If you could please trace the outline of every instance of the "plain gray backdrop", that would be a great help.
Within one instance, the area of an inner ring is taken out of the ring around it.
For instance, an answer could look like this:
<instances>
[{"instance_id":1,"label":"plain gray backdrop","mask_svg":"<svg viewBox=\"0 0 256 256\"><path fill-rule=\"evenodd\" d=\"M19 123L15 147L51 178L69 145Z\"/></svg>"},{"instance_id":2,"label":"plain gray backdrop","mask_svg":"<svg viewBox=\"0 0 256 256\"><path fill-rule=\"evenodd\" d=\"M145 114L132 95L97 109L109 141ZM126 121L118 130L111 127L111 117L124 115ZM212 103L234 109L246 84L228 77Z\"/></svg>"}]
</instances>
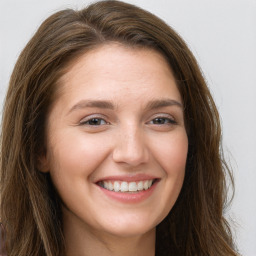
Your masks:
<instances>
[{"instance_id":1,"label":"plain gray backdrop","mask_svg":"<svg viewBox=\"0 0 256 256\"><path fill-rule=\"evenodd\" d=\"M236 191L233 204L226 214L235 220L236 224L232 225L241 254L247 256L256 256L256 250L256 150L256 37L256 0L168 0L127 0L126 2L135 4L144 8L159 16L175 29L185 40L195 55L205 75L221 115L223 130L223 143L226 155L232 165L236 184ZM93 1L83 0L0 0L0 107L2 105L11 72L20 52L43 20L56 11L65 8L80 8Z\"/></svg>"}]
</instances>

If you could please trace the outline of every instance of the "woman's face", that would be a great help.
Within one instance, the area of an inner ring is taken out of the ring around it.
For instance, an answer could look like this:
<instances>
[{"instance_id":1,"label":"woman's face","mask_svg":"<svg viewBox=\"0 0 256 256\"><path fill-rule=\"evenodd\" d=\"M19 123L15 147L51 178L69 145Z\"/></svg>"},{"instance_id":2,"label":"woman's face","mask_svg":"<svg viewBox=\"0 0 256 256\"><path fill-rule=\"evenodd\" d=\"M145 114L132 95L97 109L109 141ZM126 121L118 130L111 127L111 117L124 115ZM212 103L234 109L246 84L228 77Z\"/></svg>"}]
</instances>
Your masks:
<instances>
[{"instance_id":1,"label":"woman's face","mask_svg":"<svg viewBox=\"0 0 256 256\"><path fill-rule=\"evenodd\" d=\"M60 80L60 92L48 116L47 125L46 155L42 157L42 171L49 171L53 182L63 202L64 223L81 226L92 232L105 232L109 234L120 236L130 236L143 234L149 231L154 231L154 227L164 219L173 206L180 192L183 183L188 146L188 142L184 122L182 100L171 71L166 61L158 52L147 49L133 49L116 44L109 44L98 48L87 53L76 60Z\"/></svg>"}]
</instances>

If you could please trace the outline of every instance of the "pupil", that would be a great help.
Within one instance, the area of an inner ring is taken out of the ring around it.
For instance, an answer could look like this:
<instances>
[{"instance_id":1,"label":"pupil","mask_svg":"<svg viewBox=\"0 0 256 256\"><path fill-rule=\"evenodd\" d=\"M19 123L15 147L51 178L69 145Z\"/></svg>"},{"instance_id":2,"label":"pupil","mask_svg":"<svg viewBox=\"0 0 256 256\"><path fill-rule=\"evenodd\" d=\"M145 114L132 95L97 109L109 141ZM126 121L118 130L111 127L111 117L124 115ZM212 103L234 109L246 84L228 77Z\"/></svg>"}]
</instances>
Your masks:
<instances>
[{"instance_id":1,"label":"pupil","mask_svg":"<svg viewBox=\"0 0 256 256\"><path fill-rule=\"evenodd\" d=\"M93 119L92 119L88 122L92 125L100 125L100 119L95 118Z\"/></svg>"},{"instance_id":2,"label":"pupil","mask_svg":"<svg viewBox=\"0 0 256 256\"><path fill-rule=\"evenodd\" d=\"M162 118L156 118L154 123L157 124L164 124L164 119Z\"/></svg>"}]
</instances>

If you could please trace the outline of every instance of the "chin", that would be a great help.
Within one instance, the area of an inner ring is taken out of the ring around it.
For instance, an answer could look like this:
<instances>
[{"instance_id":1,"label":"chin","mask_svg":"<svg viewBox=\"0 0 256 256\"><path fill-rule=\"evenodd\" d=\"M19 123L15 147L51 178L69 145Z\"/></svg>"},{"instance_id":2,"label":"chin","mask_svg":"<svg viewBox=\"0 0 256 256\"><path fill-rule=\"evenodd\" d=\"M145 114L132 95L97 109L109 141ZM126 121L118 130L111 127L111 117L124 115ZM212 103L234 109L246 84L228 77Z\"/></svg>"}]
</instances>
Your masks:
<instances>
[{"instance_id":1,"label":"chin","mask_svg":"<svg viewBox=\"0 0 256 256\"><path fill-rule=\"evenodd\" d=\"M157 221L147 220L147 218L140 218L137 216L133 217L135 218L120 218L120 217L114 220L107 223L106 222L105 228L104 228L106 232L119 237L132 237L141 236L151 232L155 232L155 229L158 223Z\"/></svg>"},{"instance_id":2,"label":"chin","mask_svg":"<svg viewBox=\"0 0 256 256\"><path fill-rule=\"evenodd\" d=\"M130 227L128 228L116 228L111 230L110 234L117 237L124 238L139 237L147 234L153 232L155 232L155 227L145 228L147 227L142 228L134 227Z\"/></svg>"}]
</instances>

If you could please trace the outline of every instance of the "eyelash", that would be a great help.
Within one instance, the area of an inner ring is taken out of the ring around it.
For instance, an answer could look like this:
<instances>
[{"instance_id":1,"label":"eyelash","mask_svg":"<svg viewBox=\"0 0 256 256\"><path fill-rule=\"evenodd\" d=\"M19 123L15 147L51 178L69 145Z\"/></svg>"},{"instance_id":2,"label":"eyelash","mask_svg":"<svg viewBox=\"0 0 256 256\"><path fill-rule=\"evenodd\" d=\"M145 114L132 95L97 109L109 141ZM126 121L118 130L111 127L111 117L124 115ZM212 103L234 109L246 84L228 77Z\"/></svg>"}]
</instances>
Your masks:
<instances>
[{"instance_id":1,"label":"eyelash","mask_svg":"<svg viewBox=\"0 0 256 256\"><path fill-rule=\"evenodd\" d=\"M108 124L110 124L103 119L103 118L98 117L94 117L92 118L91 118L87 120L82 121L78 124L82 125L95 126L99 126ZM90 123L91 122L99 122L100 120L100 124ZM104 123L105 124L102 124L102 120Z\"/></svg>"},{"instance_id":2,"label":"eyelash","mask_svg":"<svg viewBox=\"0 0 256 256\"><path fill-rule=\"evenodd\" d=\"M150 123L154 124L155 125L174 125L178 123L174 120L174 119L166 117L164 117L158 116L160 117L156 117L149 122ZM157 120L161 123L152 123ZM162 123L161 121L165 121L163 122Z\"/></svg>"},{"instance_id":3,"label":"eyelash","mask_svg":"<svg viewBox=\"0 0 256 256\"><path fill-rule=\"evenodd\" d=\"M177 123L174 119L167 117L162 116L158 116L152 119L152 120L147 123L159 126L164 125L176 125ZM98 117L93 117L91 118L80 122L79 125L83 125L94 126L96 127L109 124L104 118ZM156 121L158 122L155 122Z\"/></svg>"}]
</instances>

